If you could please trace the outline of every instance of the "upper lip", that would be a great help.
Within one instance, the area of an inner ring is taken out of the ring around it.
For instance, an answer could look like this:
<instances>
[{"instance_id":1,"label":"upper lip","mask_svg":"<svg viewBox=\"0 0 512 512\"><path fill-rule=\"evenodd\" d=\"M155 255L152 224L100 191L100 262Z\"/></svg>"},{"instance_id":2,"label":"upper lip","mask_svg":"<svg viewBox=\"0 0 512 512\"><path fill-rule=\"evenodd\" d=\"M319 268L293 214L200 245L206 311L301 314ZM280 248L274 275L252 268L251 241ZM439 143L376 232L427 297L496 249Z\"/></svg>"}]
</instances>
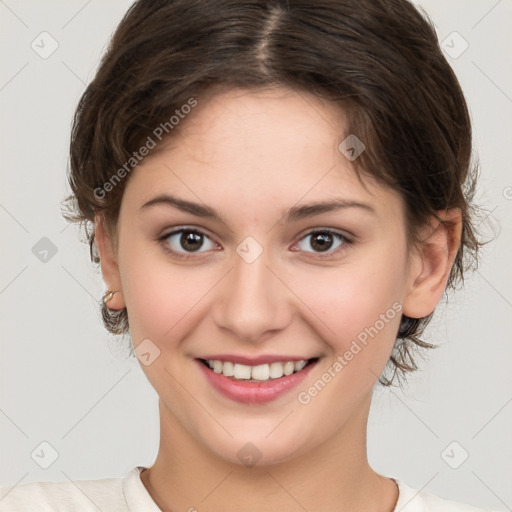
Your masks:
<instances>
[{"instance_id":1,"label":"upper lip","mask_svg":"<svg viewBox=\"0 0 512 512\"><path fill-rule=\"evenodd\" d=\"M246 356L231 354L212 354L198 358L205 360L219 360L223 362L231 362L250 366L254 366L266 364L270 364L276 362L284 362L293 361L293 362L312 359L314 357L306 357L286 355L262 355L255 357Z\"/></svg>"}]
</instances>

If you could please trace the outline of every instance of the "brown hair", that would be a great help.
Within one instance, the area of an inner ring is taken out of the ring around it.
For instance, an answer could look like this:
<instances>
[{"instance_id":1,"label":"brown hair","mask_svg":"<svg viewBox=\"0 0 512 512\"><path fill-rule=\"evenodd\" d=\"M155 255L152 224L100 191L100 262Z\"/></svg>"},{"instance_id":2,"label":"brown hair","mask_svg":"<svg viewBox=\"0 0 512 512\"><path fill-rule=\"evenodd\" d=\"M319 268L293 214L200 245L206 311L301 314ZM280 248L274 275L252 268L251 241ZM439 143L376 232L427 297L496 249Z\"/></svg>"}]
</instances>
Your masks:
<instances>
[{"instance_id":1,"label":"brown hair","mask_svg":"<svg viewBox=\"0 0 512 512\"><path fill-rule=\"evenodd\" d=\"M92 261L99 263L91 224L100 212L110 229L116 224L124 188L136 153L155 135L155 128L164 126L168 138L176 132L171 117L185 111L184 106L216 91L238 87L249 89L283 86L314 94L338 104L349 121L347 134L355 134L367 148L353 163L355 169L400 192L406 201L408 239L411 248L418 243L417 230L441 209L460 208L463 221L461 244L448 280L447 289L464 280L465 271L476 267L479 245L473 221L477 208L472 204L478 168L471 160L472 138L468 109L458 80L442 53L431 21L406 0L138 0L131 6L115 32L95 76L81 97L75 114L71 138L69 183L73 194L67 198L67 220L84 223ZM412 347L434 348L419 338L433 315L418 319L403 318L386 371L391 371L391 378L381 376L380 383L390 385L396 375L416 370ZM101 302L104 324L111 333L128 333L127 311L113 312Z\"/></svg>"}]
</instances>

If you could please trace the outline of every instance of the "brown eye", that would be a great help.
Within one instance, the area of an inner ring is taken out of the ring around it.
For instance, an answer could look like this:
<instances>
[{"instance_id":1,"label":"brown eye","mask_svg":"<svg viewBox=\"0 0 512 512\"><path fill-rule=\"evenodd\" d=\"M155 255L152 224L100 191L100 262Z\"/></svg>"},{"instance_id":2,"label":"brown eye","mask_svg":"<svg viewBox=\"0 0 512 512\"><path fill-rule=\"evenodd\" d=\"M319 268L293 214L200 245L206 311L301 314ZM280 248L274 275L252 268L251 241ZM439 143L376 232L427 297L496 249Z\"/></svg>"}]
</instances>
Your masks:
<instances>
[{"instance_id":1,"label":"brown eye","mask_svg":"<svg viewBox=\"0 0 512 512\"><path fill-rule=\"evenodd\" d=\"M327 252L332 253L341 246L350 243L342 234L327 230L322 230L320 231L315 231L308 234L302 238L298 245L300 249L306 252L321 253L325 253ZM309 237L309 242L303 242L308 239ZM308 249L313 249L312 251Z\"/></svg>"},{"instance_id":2,"label":"brown eye","mask_svg":"<svg viewBox=\"0 0 512 512\"><path fill-rule=\"evenodd\" d=\"M167 234L162 237L161 240L168 251L179 254L187 254L201 252L205 252L200 250L204 247L206 241L208 241L206 249L207 250L215 248L217 246L203 233L194 229L180 229ZM210 245L208 248L208 242Z\"/></svg>"},{"instance_id":3,"label":"brown eye","mask_svg":"<svg viewBox=\"0 0 512 512\"><path fill-rule=\"evenodd\" d=\"M203 242L203 235L196 232L191 232L183 231L179 239L179 243L181 247L188 251L196 252L199 249Z\"/></svg>"}]
</instances>

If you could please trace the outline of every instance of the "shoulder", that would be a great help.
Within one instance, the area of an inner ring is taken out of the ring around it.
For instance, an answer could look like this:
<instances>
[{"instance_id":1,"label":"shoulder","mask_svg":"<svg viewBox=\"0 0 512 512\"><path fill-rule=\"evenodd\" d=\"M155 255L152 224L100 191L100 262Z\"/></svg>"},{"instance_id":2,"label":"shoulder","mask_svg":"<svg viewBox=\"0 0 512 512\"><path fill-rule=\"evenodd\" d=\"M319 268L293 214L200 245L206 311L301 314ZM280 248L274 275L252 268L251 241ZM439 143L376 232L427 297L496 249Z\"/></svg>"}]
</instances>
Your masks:
<instances>
[{"instance_id":1,"label":"shoulder","mask_svg":"<svg viewBox=\"0 0 512 512\"><path fill-rule=\"evenodd\" d=\"M394 478L399 488L399 497L395 507L394 512L481 512L495 512L488 509L482 509L463 503L446 499L425 491L417 490L410 487L401 480Z\"/></svg>"},{"instance_id":2,"label":"shoulder","mask_svg":"<svg viewBox=\"0 0 512 512\"><path fill-rule=\"evenodd\" d=\"M108 478L97 480L84 480L57 482L35 482L0 488L0 512L30 512L34 511L55 512L85 512L103 510L111 512L127 512L128 510L123 494L123 478Z\"/></svg>"}]
</instances>

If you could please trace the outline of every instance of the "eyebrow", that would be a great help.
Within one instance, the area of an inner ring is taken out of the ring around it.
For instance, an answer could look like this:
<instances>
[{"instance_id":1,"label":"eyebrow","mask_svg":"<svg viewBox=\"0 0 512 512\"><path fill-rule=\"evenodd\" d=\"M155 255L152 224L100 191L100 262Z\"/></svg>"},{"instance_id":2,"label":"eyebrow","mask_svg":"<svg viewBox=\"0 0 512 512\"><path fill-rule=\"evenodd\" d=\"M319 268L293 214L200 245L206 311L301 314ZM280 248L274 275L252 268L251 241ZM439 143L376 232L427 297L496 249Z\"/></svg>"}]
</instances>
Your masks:
<instances>
[{"instance_id":1,"label":"eyebrow","mask_svg":"<svg viewBox=\"0 0 512 512\"><path fill-rule=\"evenodd\" d=\"M375 209L368 203L340 198L336 198L332 200L306 204L292 207L287 211L282 212L286 222L295 222L302 219L307 218L324 213L351 208L359 208L376 215ZM214 209L205 205L188 201L168 194L161 194L148 201L141 206L141 209L145 209L155 205L166 205L174 207L180 210L194 215L199 217L215 219L225 223L220 214Z\"/></svg>"}]
</instances>

